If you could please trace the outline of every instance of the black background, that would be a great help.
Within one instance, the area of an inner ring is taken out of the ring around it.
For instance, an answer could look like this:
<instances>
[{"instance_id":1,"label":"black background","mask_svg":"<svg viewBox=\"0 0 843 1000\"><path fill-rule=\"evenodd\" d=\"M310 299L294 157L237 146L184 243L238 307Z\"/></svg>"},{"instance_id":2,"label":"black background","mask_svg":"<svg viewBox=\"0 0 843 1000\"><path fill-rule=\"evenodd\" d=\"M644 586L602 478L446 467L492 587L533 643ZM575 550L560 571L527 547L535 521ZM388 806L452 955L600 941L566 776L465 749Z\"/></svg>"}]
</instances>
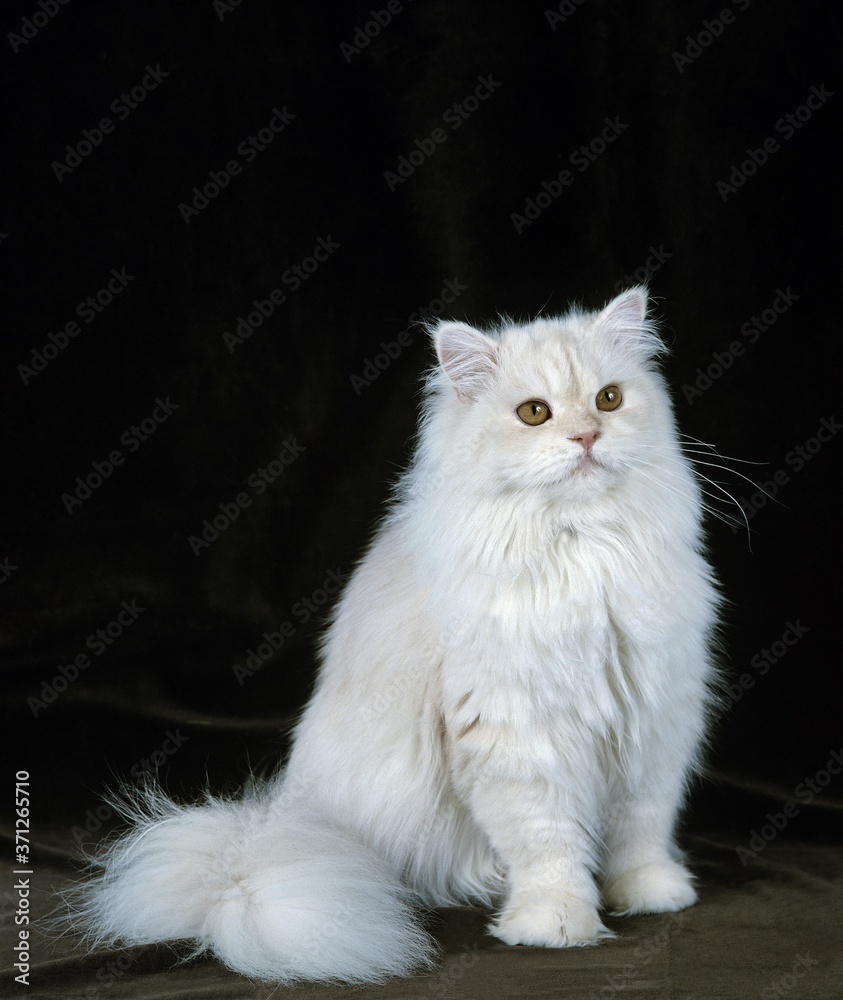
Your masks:
<instances>
[{"instance_id":1,"label":"black background","mask_svg":"<svg viewBox=\"0 0 843 1000\"><path fill-rule=\"evenodd\" d=\"M737 498L756 498L749 532L711 521L710 550L728 599L723 654L733 683L744 672L754 681L720 721L709 760L724 789L734 780L765 788L784 801L840 747L837 510L838 436L823 444L800 470L791 452L815 436L823 418L843 417L839 394L839 254L840 18L833 4L573 2L549 20L546 3L406 3L358 54L340 48L371 20L370 5L283 4L245 0L239 5L136 3L62 6L26 45L1 40L8 98L1 253L4 282L2 466L6 474L0 548L9 576L2 585L7 762L31 771L57 843L79 828L111 776L152 769L174 791L237 785L246 767L271 768L312 683L321 613L304 622L300 599L319 594L330 570L349 573L412 446L420 376L432 360L425 336L409 317L435 301L448 280L465 288L446 314L478 322L561 311L570 299L597 308L659 256L649 282L672 354L666 364L681 429L734 457L725 473L701 466ZM246 341L230 350L223 338L323 237L340 246ZM106 286L113 268L134 277L34 378L20 372L76 314L76 305ZM231 668L285 620L295 633L256 674L239 684ZM254 502L196 556L188 540L243 490ZM126 460L70 514L63 498L116 448ZM385 175L439 126L448 138L391 192ZM576 180L519 233L512 219L567 167ZM186 223L182 206L234 157L243 170ZM124 600L146 609L99 657L85 644L115 618ZM304 450L260 496L246 482L292 439ZM154 411L159 396L179 406L133 454L119 439ZM250 164L237 147L271 121L275 107L296 116ZM725 199L717 186L771 136L780 147ZM55 168L104 116L116 127L60 180ZM157 66L167 75L123 121L109 110L149 72ZM751 659L781 639L790 621L808 630L762 677ZM690 402L686 388L736 340L746 351ZM456 131L442 115L475 91L480 76L499 84ZM775 124L804 105L813 88L832 94L788 140ZM584 171L570 157L600 136L607 118L626 127ZM752 344L740 329L773 305L781 289L795 300ZM351 383L405 330L412 340L368 386ZM92 664L62 691L58 668L87 652ZM723 8L734 16L697 50L688 48ZM40 9L18 3L3 16L5 34ZM765 481L788 479L768 501L741 474ZM183 740L177 752L143 765L176 731ZM841 799L839 778L821 801Z\"/></svg>"}]
</instances>

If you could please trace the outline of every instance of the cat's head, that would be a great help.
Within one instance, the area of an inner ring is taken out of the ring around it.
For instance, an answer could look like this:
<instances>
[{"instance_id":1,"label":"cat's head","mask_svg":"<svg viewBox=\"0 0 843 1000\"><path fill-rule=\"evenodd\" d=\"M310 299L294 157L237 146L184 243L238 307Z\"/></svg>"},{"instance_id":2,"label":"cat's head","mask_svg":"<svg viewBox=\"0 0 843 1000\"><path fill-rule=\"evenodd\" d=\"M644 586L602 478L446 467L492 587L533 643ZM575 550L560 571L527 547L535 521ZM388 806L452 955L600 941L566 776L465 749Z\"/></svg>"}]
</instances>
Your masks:
<instances>
[{"instance_id":1,"label":"cat's head","mask_svg":"<svg viewBox=\"0 0 843 1000\"><path fill-rule=\"evenodd\" d=\"M576 308L557 318L539 319L527 324L506 323L488 334L461 322L442 321L431 330L439 364L433 378L429 429L452 458L453 472L472 474L488 488L549 495L557 499L591 500L623 482L624 474L633 466L645 471L675 439L671 406L654 358L665 349L648 314L647 290L637 286L616 297L601 311L586 312Z\"/></svg>"}]
</instances>

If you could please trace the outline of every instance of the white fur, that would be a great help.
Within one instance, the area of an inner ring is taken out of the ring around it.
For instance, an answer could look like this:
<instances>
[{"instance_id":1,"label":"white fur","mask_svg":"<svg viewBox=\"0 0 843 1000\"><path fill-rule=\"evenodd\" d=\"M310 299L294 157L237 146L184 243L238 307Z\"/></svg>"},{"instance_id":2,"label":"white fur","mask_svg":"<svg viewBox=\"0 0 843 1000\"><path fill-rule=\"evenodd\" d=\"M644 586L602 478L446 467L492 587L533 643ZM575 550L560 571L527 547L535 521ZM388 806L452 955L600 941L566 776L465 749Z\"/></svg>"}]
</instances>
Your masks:
<instances>
[{"instance_id":1,"label":"white fur","mask_svg":"<svg viewBox=\"0 0 843 1000\"><path fill-rule=\"evenodd\" d=\"M653 359L663 348L646 316L645 290L632 288L596 314L573 310L564 316L482 333L463 324L441 323L433 331L440 365L430 376L416 457L398 486L395 503L344 593L324 642L320 681L298 727L286 774L270 787L238 801L179 807L152 791L135 815L136 829L99 859L104 873L83 890L78 919L100 940L138 942L189 938L246 975L263 978L368 981L406 972L430 958L429 942L407 908L410 896L427 906L474 901L499 907L490 931L506 942L558 947L593 943L609 935L599 914L671 911L692 904L696 896L673 839L674 824L703 739L713 671L709 652L718 598L701 551L700 498L694 475L678 444L669 398ZM553 417L541 426L527 426L515 414L519 404L535 398L548 403ZM621 386L624 402L613 412L598 411L594 397L607 383ZM597 434L590 463L577 435Z\"/></svg>"},{"instance_id":2,"label":"white fur","mask_svg":"<svg viewBox=\"0 0 843 1000\"><path fill-rule=\"evenodd\" d=\"M210 951L228 967L249 977L278 981L327 980L367 983L407 974L430 961L432 946L409 907L410 893L378 855L325 817L317 815L300 797L277 783L262 790L251 789L239 801L212 800L194 807L176 806L151 786L112 803L136 823L131 833L108 847L92 864L101 871L99 878L67 893L67 902L93 944L121 942L131 946L185 938L195 942L194 952Z\"/></svg>"}]
</instances>

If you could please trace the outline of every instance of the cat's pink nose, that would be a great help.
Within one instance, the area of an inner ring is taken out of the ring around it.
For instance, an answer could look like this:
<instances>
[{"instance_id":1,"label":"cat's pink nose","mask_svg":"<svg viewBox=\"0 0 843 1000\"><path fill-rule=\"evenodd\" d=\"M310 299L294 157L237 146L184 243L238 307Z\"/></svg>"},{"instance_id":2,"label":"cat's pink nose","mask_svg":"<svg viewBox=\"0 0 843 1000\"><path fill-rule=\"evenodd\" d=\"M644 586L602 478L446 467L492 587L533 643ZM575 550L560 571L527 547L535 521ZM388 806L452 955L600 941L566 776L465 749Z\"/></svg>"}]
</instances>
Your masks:
<instances>
[{"instance_id":1,"label":"cat's pink nose","mask_svg":"<svg viewBox=\"0 0 843 1000\"><path fill-rule=\"evenodd\" d=\"M568 439L574 441L579 441L587 453L591 450L592 446L599 436L599 431L589 431L573 435Z\"/></svg>"}]
</instances>

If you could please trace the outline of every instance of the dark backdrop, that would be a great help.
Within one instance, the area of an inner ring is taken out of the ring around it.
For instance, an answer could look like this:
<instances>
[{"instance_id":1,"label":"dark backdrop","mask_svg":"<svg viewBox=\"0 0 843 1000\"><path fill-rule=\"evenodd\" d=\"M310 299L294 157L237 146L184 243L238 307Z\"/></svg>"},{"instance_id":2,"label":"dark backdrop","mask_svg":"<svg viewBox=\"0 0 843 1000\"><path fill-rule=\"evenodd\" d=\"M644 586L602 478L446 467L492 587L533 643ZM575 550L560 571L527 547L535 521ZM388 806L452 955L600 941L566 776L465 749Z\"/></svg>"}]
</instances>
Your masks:
<instances>
[{"instance_id":1,"label":"dark backdrop","mask_svg":"<svg viewBox=\"0 0 843 1000\"><path fill-rule=\"evenodd\" d=\"M63 851L113 822L98 796L111 776L152 770L178 795L202 782L235 788L246 767L271 768L313 681L314 646L331 581L349 572L408 453L417 415L419 377L432 360L418 316L443 313L476 321L560 310L573 298L595 308L633 280L648 279L673 354L666 365L682 430L733 457L725 470L701 467L745 505L750 531L712 519L709 545L727 596L725 655L733 688L709 758L717 783L697 790L691 821L731 823L739 846L773 802L801 801L786 837L829 828L843 785L834 777L807 810L796 790L840 749L836 472L840 462L839 291L840 16L831 3L520 3L412 3L372 4L126 3L95 7L47 1L16 5L3 18L7 140L0 251L4 278L2 601L7 763L30 771L43 842ZM283 647L256 653L265 633L280 632ZM216 517L219 537L201 532Z\"/></svg>"}]
</instances>

